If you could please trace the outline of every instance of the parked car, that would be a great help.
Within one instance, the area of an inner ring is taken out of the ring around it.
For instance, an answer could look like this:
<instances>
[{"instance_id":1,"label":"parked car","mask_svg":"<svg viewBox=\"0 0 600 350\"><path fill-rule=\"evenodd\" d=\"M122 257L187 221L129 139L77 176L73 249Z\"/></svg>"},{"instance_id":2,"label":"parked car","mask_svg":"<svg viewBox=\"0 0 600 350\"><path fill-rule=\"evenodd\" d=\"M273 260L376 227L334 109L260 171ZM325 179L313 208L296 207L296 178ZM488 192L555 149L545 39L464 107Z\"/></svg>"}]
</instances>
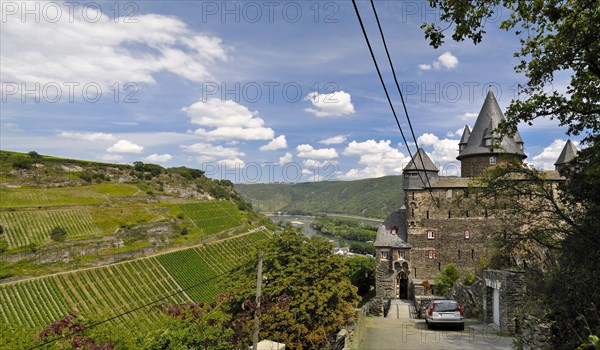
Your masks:
<instances>
[{"instance_id":1,"label":"parked car","mask_svg":"<svg viewBox=\"0 0 600 350\"><path fill-rule=\"evenodd\" d=\"M459 330L464 330L464 313L459 303L453 300L432 300L432 301L426 313L426 322L429 330L430 329L435 326L442 325L446 325L457 326Z\"/></svg>"}]
</instances>

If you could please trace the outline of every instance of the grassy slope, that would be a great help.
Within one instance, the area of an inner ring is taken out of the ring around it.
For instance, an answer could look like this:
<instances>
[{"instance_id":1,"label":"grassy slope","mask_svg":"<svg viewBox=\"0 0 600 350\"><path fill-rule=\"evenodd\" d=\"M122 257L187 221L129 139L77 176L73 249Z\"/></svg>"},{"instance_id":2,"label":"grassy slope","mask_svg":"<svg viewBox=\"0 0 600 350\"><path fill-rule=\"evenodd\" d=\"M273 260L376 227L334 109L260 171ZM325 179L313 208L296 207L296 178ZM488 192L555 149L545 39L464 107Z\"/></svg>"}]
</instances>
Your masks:
<instances>
[{"instance_id":1,"label":"grassy slope","mask_svg":"<svg viewBox=\"0 0 600 350\"><path fill-rule=\"evenodd\" d=\"M100 163L25 154L0 150L0 220L4 233L0 235L0 243L7 244L8 251L2 252L6 259L0 259L0 279L34 276L92 266L172 247L196 244L207 237L226 231L239 231L265 224L253 211L247 208L227 182L214 181L205 177L192 177L187 169L162 169L159 175L135 171L132 166ZM49 233L58 226L67 230L66 242L53 242ZM27 167L19 167L14 164L28 162ZM188 231L186 236L180 234L184 228ZM217 196L218 201L208 199Z\"/></svg>"},{"instance_id":2,"label":"grassy slope","mask_svg":"<svg viewBox=\"0 0 600 350\"><path fill-rule=\"evenodd\" d=\"M235 186L236 190L251 202L256 209L263 212L289 211L301 211L307 213L338 213L380 218L384 218L392 211L400 207L403 201L402 176L388 176L379 178L350 181L301 183L297 184L239 184Z\"/></svg>"}]
</instances>

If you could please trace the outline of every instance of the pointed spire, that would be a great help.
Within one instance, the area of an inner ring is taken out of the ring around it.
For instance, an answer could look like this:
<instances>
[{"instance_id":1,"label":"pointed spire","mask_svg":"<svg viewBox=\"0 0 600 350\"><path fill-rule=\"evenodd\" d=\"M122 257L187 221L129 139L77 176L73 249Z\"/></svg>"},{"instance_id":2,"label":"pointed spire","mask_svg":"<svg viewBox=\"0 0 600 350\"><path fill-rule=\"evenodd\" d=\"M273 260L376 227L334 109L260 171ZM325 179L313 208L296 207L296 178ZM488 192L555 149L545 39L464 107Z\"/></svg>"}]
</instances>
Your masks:
<instances>
[{"instance_id":1,"label":"pointed spire","mask_svg":"<svg viewBox=\"0 0 600 350\"><path fill-rule=\"evenodd\" d=\"M461 149L457 158L459 160L469 156L495 154L499 153L514 154L522 158L526 158L523 148L522 140L518 132L512 137L504 137L500 142L500 146L497 150L490 147L499 140L495 140L498 136L494 134L494 130L505 118L491 89L488 89L487 95L473 128L464 147L459 147Z\"/></svg>"},{"instance_id":2,"label":"pointed spire","mask_svg":"<svg viewBox=\"0 0 600 350\"><path fill-rule=\"evenodd\" d=\"M468 125L465 125L462 136L460 140L459 145L466 144L468 143L469 138L471 134L471 131Z\"/></svg>"},{"instance_id":3,"label":"pointed spire","mask_svg":"<svg viewBox=\"0 0 600 350\"><path fill-rule=\"evenodd\" d=\"M571 161L576 157L577 153L577 149L574 143L570 140L568 140L561 152L555 164L556 170L558 170L563 166Z\"/></svg>"},{"instance_id":4,"label":"pointed spire","mask_svg":"<svg viewBox=\"0 0 600 350\"><path fill-rule=\"evenodd\" d=\"M411 160L402 171L426 171L437 172L439 171L432 161L423 148L419 148L417 152L413 156ZM417 166L414 166L416 162Z\"/></svg>"}]
</instances>

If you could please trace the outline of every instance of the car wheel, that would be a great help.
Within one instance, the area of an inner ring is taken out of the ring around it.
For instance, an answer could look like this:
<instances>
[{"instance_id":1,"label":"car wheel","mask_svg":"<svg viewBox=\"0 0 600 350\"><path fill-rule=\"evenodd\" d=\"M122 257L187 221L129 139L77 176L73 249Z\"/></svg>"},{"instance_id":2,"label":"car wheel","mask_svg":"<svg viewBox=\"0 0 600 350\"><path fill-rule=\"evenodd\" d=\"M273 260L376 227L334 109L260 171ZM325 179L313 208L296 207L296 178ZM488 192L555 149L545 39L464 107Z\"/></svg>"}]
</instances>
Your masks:
<instances>
[{"instance_id":1,"label":"car wheel","mask_svg":"<svg viewBox=\"0 0 600 350\"><path fill-rule=\"evenodd\" d=\"M461 324L458 326L458 330L462 330L460 331L464 330L465 327L464 324L465 323Z\"/></svg>"}]
</instances>

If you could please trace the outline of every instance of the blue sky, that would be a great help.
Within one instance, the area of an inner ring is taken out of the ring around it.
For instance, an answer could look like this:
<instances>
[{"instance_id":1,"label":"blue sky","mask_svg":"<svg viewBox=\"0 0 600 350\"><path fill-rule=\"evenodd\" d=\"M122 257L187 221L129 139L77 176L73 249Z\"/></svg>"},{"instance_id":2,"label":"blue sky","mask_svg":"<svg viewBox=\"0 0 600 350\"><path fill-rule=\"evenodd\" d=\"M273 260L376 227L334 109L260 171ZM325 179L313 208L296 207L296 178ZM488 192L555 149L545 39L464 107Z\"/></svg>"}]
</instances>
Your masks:
<instances>
[{"instance_id":1,"label":"blue sky","mask_svg":"<svg viewBox=\"0 0 600 350\"><path fill-rule=\"evenodd\" d=\"M128 163L139 160L169 167L182 165L205 169L210 176L239 182L343 180L399 174L409 155L395 124L350 1L326 2L275 1L271 2L169 1L79 3L67 6L64 2L2 2L1 65L2 95L0 145L2 149L109 162ZM466 124L472 126L490 84L503 111L516 95L516 84L525 80L513 70L518 41L514 34L496 30L496 21L509 15L505 10L487 26L488 32L482 44L448 42L438 50L429 46L419 25L425 20L434 21L438 15L423 1L379 1L375 2L419 142L448 176L453 174L459 134ZM539 167L550 169L566 140L565 129L548 120L520 127L529 161ZM369 3L360 0L359 7L403 125L405 121ZM564 90L568 77L558 75L553 88Z\"/></svg>"}]
</instances>

